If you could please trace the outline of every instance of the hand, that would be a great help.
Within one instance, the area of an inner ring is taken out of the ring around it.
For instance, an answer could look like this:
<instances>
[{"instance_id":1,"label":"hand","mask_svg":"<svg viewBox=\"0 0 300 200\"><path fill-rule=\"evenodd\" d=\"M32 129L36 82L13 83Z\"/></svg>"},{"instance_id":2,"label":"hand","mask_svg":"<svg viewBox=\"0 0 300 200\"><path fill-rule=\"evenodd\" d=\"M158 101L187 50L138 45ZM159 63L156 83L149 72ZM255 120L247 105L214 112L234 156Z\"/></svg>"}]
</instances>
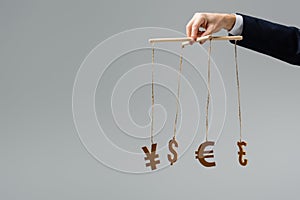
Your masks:
<instances>
[{"instance_id":1,"label":"hand","mask_svg":"<svg viewBox=\"0 0 300 200\"><path fill-rule=\"evenodd\" d=\"M187 37L192 37L196 42L196 38L212 34L217 32L221 30L221 29L225 29L229 32L233 27L235 23L236 18L234 14L228 14L208 13L195 13L193 17L188 23L186 26L186 33ZM200 31L199 28L201 28L206 29L201 31ZM201 44L202 44L206 41L202 41Z\"/></svg>"}]
</instances>

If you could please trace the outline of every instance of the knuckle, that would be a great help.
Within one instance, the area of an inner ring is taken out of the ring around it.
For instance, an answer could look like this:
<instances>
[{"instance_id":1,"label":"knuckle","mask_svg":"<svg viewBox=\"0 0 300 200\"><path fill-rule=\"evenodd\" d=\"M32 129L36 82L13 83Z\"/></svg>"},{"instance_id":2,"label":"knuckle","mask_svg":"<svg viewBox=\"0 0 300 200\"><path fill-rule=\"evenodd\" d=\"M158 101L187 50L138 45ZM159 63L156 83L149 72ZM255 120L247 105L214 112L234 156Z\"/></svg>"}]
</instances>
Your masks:
<instances>
[{"instance_id":1,"label":"knuckle","mask_svg":"<svg viewBox=\"0 0 300 200\"><path fill-rule=\"evenodd\" d=\"M198 18L203 18L204 17L204 13L198 12L199 13L195 13L195 16Z\"/></svg>"},{"instance_id":2,"label":"knuckle","mask_svg":"<svg viewBox=\"0 0 300 200\"><path fill-rule=\"evenodd\" d=\"M193 24L192 27L194 29L198 29L200 27L196 24Z\"/></svg>"}]
</instances>

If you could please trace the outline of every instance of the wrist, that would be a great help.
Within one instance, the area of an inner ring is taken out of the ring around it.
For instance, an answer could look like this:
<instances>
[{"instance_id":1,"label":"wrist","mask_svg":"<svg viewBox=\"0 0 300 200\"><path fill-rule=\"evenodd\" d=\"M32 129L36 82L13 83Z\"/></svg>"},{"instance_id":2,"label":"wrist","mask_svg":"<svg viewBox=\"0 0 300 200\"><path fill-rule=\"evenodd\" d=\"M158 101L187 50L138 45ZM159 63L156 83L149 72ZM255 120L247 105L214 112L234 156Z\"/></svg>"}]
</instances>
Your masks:
<instances>
[{"instance_id":1,"label":"wrist","mask_svg":"<svg viewBox=\"0 0 300 200\"><path fill-rule=\"evenodd\" d=\"M224 23L225 21L224 25L224 29L227 29L225 30L229 31L233 28L235 24L236 18L235 14L225 14L224 19Z\"/></svg>"}]
</instances>

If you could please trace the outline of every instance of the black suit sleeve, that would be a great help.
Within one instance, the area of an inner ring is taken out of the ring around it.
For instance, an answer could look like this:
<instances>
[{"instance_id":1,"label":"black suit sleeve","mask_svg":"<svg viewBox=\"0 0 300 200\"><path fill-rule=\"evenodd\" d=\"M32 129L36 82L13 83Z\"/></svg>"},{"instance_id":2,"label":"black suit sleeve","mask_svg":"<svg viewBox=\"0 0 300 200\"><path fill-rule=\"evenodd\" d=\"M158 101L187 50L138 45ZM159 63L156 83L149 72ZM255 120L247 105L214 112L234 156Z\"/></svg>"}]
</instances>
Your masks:
<instances>
[{"instance_id":1,"label":"black suit sleeve","mask_svg":"<svg viewBox=\"0 0 300 200\"><path fill-rule=\"evenodd\" d=\"M242 32L243 40L237 42L237 44L246 48L265 54L289 63L296 65L300 65L300 30L295 27L290 27L274 23L264 20L241 14L240 14L243 18L243 30Z\"/></svg>"}]
</instances>

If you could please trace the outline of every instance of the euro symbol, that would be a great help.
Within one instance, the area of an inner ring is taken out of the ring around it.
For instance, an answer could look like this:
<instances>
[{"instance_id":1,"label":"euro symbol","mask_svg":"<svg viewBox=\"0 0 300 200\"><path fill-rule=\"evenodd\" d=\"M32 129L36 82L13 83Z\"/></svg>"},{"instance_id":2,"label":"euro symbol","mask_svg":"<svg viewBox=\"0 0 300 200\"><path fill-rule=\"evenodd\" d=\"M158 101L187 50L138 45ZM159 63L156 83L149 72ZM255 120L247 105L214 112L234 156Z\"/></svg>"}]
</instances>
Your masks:
<instances>
[{"instance_id":1,"label":"euro symbol","mask_svg":"<svg viewBox=\"0 0 300 200\"><path fill-rule=\"evenodd\" d=\"M146 146L142 147L142 149L146 155L147 156L143 158L146 160L149 160L149 163L146 163L146 167L147 167L151 166L151 170L155 170L156 169L156 165L159 164L160 164L160 160L155 160L155 159L160 157L158 156L160 155L156 154L156 151L157 143L155 143L151 145L151 154L149 151L147 147Z\"/></svg>"},{"instance_id":2,"label":"euro symbol","mask_svg":"<svg viewBox=\"0 0 300 200\"><path fill-rule=\"evenodd\" d=\"M204 159L209 158L214 158L213 151L214 150L205 151L205 148L208 146L214 146L214 142L212 141L207 141L203 143L199 146L198 151L195 151L196 156L196 160L197 158L201 164L206 167L211 167L216 166L216 163L214 162L208 162ZM208 155L205 155L206 154Z\"/></svg>"},{"instance_id":3,"label":"euro symbol","mask_svg":"<svg viewBox=\"0 0 300 200\"><path fill-rule=\"evenodd\" d=\"M244 151L242 146L247 146L247 143L244 141L238 141L237 144L239 148L239 153L238 151L239 158L239 162L242 166L246 166L248 162L248 161L247 159L243 159L243 156L246 155L246 152Z\"/></svg>"},{"instance_id":4,"label":"euro symbol","mask_svg":"<svg viewBox=\"0 0 300 200\"><path fill-rule=\"evenodd\" d=\"M174 137L172 137L174 138L169 141L169 148L170 152L174 155L172 159L172 155L170 154L168 154L168 159L171 165L173 165L177 160L177 156L178 156L176 151L174 150L173 145L176 147L178 147L178 144Z\"/></svg>"}]
</instances>

